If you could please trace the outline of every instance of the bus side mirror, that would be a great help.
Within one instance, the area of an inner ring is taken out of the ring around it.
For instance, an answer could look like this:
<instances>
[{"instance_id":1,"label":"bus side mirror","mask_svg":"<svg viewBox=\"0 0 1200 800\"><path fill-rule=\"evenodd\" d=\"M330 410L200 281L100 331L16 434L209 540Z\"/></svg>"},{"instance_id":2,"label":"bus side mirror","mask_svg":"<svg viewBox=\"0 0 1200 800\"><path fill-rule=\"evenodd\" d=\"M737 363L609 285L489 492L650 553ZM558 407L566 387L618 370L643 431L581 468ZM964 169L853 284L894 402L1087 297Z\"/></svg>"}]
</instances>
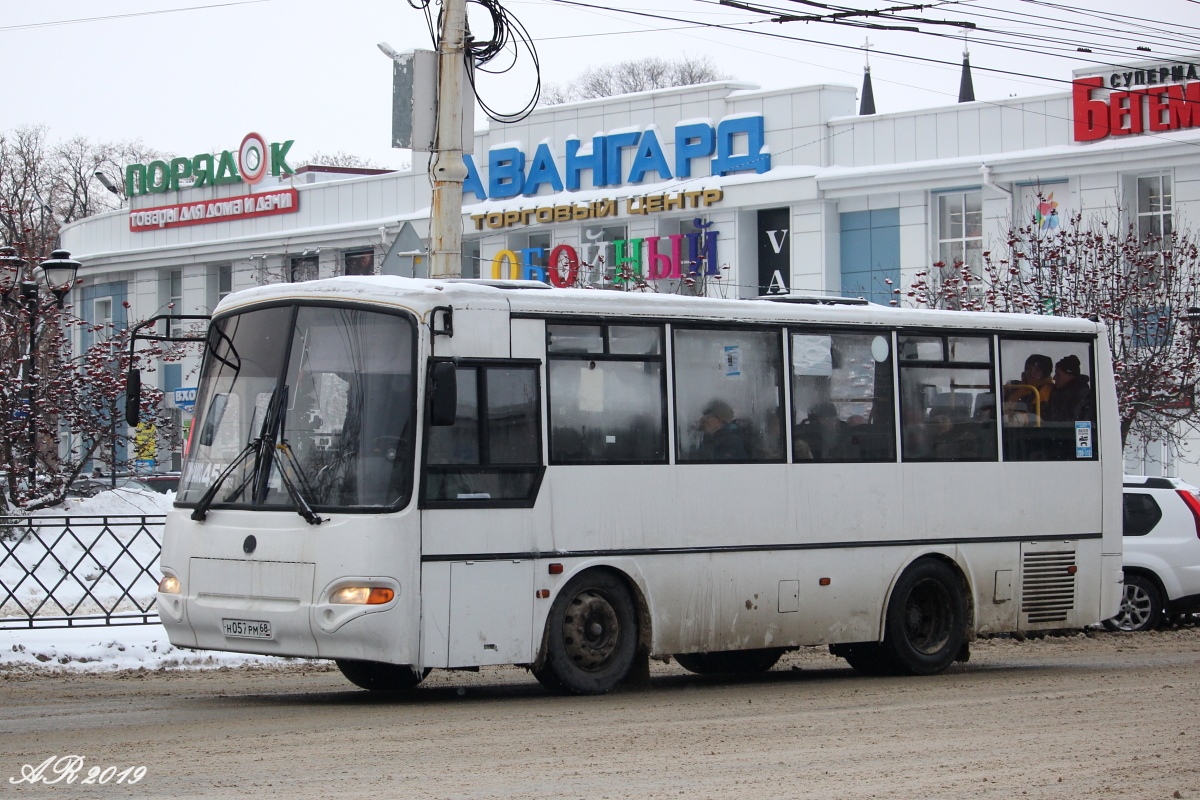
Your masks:
<instances>
[{"instance_id":1,"label":"bus side mirror","mask_svg":"<svg viewBox=\"0 0 1200 800\"><path fill-rule=\"evenodd\" d=\"M126 422L131 427L137 427L140 421L141 381L139 369L131 367L127 373L125 413Z\"/></svg>"},{"instance_id":2,"label":"bus side mirror","mask_svg":"<svg viewBox=\"0 0 1200 800\"><path fill-rule=\"evenodd\" d=\"M430 426L451 426L455 424L457 407L457 373L455 365L450 362L435 362L432 369L430 393Z\"/></svg>"}]
</instances>

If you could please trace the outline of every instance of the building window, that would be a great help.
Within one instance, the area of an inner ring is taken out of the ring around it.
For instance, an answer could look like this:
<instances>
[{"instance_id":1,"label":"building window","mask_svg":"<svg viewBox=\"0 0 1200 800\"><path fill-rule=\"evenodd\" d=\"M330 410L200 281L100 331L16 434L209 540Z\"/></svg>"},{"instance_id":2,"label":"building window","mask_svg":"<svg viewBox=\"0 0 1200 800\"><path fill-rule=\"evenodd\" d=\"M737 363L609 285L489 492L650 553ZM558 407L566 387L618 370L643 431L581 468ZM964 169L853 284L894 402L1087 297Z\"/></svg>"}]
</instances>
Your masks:
<instances>
[{"instance_id":1,"label":"building window","mask_svg":"<svg viewBox=\"0 0 1200 800\"><path fill-rule=\"evenodd\" d=\"M980 278L982 273L983 229L982 196L980 191L970 191L936 195L937 217L937 260L944 264L943 270L954 270L958 264L968 264L974 277Z\"/></svg>"},{"instance_id":2,"label":"building window","mask_svg":"<svg viewBox=\"0 0 1200 800\"><path fill-rule=\"evenodd\" d=\"M621 242L620 247L627 255L628 241L628 228L624 224L594 229L584 228L584 236L580 250L580 285L595 288L612 288L614 284L616 249L615 242ZM615 285L620 289L620 284Z\"/></svg>"},{"instance_id":3,"label":"building window","mask_svg":"<svg viewBox=\"0 0 1200 800\"><path fill-rule=\"evenodd\" d=\"M481 278L481 248L479 239L464 239L461 248L461 277L466 278Z\"/></svg>"},{"instance_id":4,"label":"building window","mask_svg":"<svg viewBox=\"0 0 1200 800\"><path fill-rule=\"evenodd\" d=\"M900 217L898 208L840 213L840 261L841 281L840 292L845 296L862 298L885 305L891 304L897 298L893 291L900 286ZM946 256L941 254L940 259L945 260ZM949 267L953 261L946 261Z\"/></svg>"},{"instance_id":5,"label":"building window","mask_svg":"<svg viewBox=\"0 0 1200 800\"><path fill-rule=\"evenodd\" d=\"M210 313L214 310L219 302L232 292L232 266L228 264L222 265L210 265L206 272L206 289L207 307Z\"/></svg>"},{"instance_id":6,"label":"building window","mask_svg":"<svg viewBox=\"0 0 1200 800\"><path fill-rule=\"evenodd\" d=\"M102 339L106 340L111 337L112 333L113 319L113 301L111 297L106 297L94 300L93 311L93 322L98 328L96 335L96 339Z\"/></svg>"},{"instance_id":7,"label":"building window","mask_svg":"<svg viewBox=\"0 0 1200 800\"><path fill-rule=\"evenodd\" d=\"M168 281L168 314L176 315L185 314L182 301L182 270L174 270L169 272ZM169 323L169 335L175 336L180 333L182 326L180 320L171 319Z\"/></svg>"},{"instance_id":8,"label":"building window","mask_svg":"<svg viewBox=\"0 0 1200 800\"><path fill-rule=\"evenodd\" d=\"M343 256L344 267L343 274L347 276L369 276L375 274L375 256L374 249L347 251Z\"/></svg>"},{"instance_id":9,"label":"building window","mask_svg":"<svg viewBox=\"0 0 1200 800\"><path fill-rule=\"evenodd\" d=\"M290 258L290 281L294 283L315 280L318 278L319 263L319 255L303 255Z\"/></svg>"},{"instance_id":10,"label":"building window","mask_svg":"<svg viewBox=\"0 0 1200 800\"><path fill-rule=\"evenodd\" d=\"M1139 240L1145 243L1147 239L1164 239L1171 236L1173 229L1172 213L1173 203L1172 179L1169 174L1137 177L1137 194L1136 223Z\"/></svg>"}]
</instances>

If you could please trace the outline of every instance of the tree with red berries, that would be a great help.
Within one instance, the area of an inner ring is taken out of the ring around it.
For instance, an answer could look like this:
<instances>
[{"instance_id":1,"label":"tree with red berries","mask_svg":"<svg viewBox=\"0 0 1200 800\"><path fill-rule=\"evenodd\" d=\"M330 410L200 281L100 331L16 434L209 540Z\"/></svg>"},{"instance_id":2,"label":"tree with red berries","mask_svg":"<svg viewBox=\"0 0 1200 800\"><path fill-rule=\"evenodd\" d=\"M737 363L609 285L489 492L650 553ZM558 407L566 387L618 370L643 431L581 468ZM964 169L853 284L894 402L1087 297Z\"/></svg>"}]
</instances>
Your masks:
<instances>
[{"instance_id":1,"label":"tree with red berries","mask_svg":"<svg viewBox=\"0 0 1200 800\"><path fill-rule=\"evenodd\" d=\"M53 294L21 292L21 282L33 276L26 266L24 274L5 281L4 301L0 302L0 462L6 467L0 487L0 513L20 513L57 505L88 462L101 455L112 469L128 469L136 456L132 433L124 422L124 398L129 357L130 328L88 324L76 316L68 300L62 309ZM172 444L177 435L158 389L145 388L140 395L144 429ZM160 347L139 350L139 363L146 366L154 358L175 360L180 353ZM127 456L118 457L123 444ZM76 341L85 344L77 351Z\"/></svg>"},{"instance_id":2,"label":"tree with red berries","mask_svg":"<svg viewBox=\"0 0 1200 800\"><path fill-rule=\"evenodd\" d=\"M1200 249L1196 236L1176 229L1163 235L1142 235L1101 218L1085 223L1078 213L1064 226L1044 229L1036 215L1028 224L1011 229L1001 247L984 252L981 267L939 262L918 273L907 291L908 301L918 306L1080 317L1105 322L1112 354L1123 447L1132 433L1144 441L1165 441L1178 447L1200 420L1194 401L1196 384L1200 376Z\"/></svg>"}]
</instances>

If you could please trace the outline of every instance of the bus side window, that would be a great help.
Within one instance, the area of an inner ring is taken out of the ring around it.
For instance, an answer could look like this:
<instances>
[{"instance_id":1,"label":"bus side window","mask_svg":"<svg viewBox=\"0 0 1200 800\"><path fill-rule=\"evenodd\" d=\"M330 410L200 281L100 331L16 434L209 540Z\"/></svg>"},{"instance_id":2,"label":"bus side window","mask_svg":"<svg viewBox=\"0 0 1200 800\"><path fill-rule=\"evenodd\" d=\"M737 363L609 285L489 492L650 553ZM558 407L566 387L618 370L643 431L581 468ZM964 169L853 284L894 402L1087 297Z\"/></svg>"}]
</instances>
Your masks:
<instances>
[{"instance_id":1,"label":"bus side window","mask_svg":"<svg viewBox=\"0 0 1200 800\"><path fill-rule=\"evenodd\" d=\"M470 507L483 506L527 507L533 505L543 472L540 433L540 394L537 365L523 362L460 363L457 375L458 401L454 425L426 427L427 448L421 502L427 507Z\"/></svg>"},{"instance_id":2,"label":"bus side window","mask_svg":"<svg viewBox=\"0 0 1200 800\"><path fill-rule=\"evenodd\" d=\"M791 350L793 426L793 457L794 461L863 462L895 461L895 434L891 342L888 334L806 331L791 335Z\"/></svg>"},{"instance_id":3,"label":"bus side window","mask_svg":"<svg viewBox=\"0 0 1200 800\"><path fill-rule=\"evenodd\" d=\"M604 325L560 323L547 325L550 461L554 464L629 464L666 463L665 374L662 325Z\"/></svg>"},{"instance_id":4,"label":"bus side window","mask_svg":"<svg viewBox=\"0 0 1200 800\"><path fill-rule=\"evenodd\" d=\"M997 457L995 421L995 398L990 338L979 336L934 335L901 335L898 339L899 347L901 430L903 460L908 461L994 461Z\"/></svg>"},{"instance_id":5,"label":"bus side window","mask_svg":"<svg viewBox=\"0 0 1200 800\"><path fill-rule=\"evenodd\" d=\"M1094 374L1092 345L1088 342L1002 338L1000 343L1001 401L1000 411L1004 457L1006 461L1057 461L1095 458L1098 452L1094 445L1096 415L1092 378Z\"/></svg>"},{"instance_id":6,"label":"bus side window","mask_svg":"<svg viewBox=\"0 0 1200 800\"><path fill-rule=\"evenodd\" d=\"M780 462L784 461L782 336L779 330L714 329L678 329L674 331L675 390L677 459L681 462L702 463L725 462Z\"/></svg>"}]
</instances>

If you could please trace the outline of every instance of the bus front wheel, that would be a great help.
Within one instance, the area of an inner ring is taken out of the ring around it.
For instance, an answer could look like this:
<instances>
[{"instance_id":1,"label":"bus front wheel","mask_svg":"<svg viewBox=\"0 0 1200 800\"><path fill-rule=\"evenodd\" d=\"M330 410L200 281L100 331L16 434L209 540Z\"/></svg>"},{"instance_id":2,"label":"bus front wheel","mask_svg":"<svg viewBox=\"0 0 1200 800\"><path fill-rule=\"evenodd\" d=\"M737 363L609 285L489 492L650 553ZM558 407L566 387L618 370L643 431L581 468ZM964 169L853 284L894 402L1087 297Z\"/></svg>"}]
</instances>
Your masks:
<instances>
[{"instance_id":1,"label":"bus front wheel","mask_svg":"<svg viewBox=\"0 0 1200 800\"><path fill-rule=\"evenodd\" d=\"M609 691L627 677L634 662L638 639L637 613L628 589L621 578L609 571L593 570L573 577L558 595L551 608L547 623L546 650L541 665L534 668L534 676L548 689L575 694L601 694Z\"/></svg>"},{"instance_id":2,"label":"bus front wheel","mask_svg":"<svg viewBox=\"0 0 1200 800\"><path fill-rule=\"evenodd\" d=\"M371 691L404 691L416 687L431 671L427 668L419 672L413 666L391 664L379 662L337 659L335 663L344 676L351 682L361 688Z\"/></svg>"},{"instance_id":3,"label":"bus front wheel","mask_svg":"<svg viewBox=\"0 0 1200 800\"><path fill-rule=\"evenodd\" d=\"M888 608L883 645L897 672L914 675L933 675L944 671L958 656L966 640L966 606L962 585L956 573L943 562L933 559L924 559L915 563L904 572L896 585Z\"/></svg>"}]
</instances>

